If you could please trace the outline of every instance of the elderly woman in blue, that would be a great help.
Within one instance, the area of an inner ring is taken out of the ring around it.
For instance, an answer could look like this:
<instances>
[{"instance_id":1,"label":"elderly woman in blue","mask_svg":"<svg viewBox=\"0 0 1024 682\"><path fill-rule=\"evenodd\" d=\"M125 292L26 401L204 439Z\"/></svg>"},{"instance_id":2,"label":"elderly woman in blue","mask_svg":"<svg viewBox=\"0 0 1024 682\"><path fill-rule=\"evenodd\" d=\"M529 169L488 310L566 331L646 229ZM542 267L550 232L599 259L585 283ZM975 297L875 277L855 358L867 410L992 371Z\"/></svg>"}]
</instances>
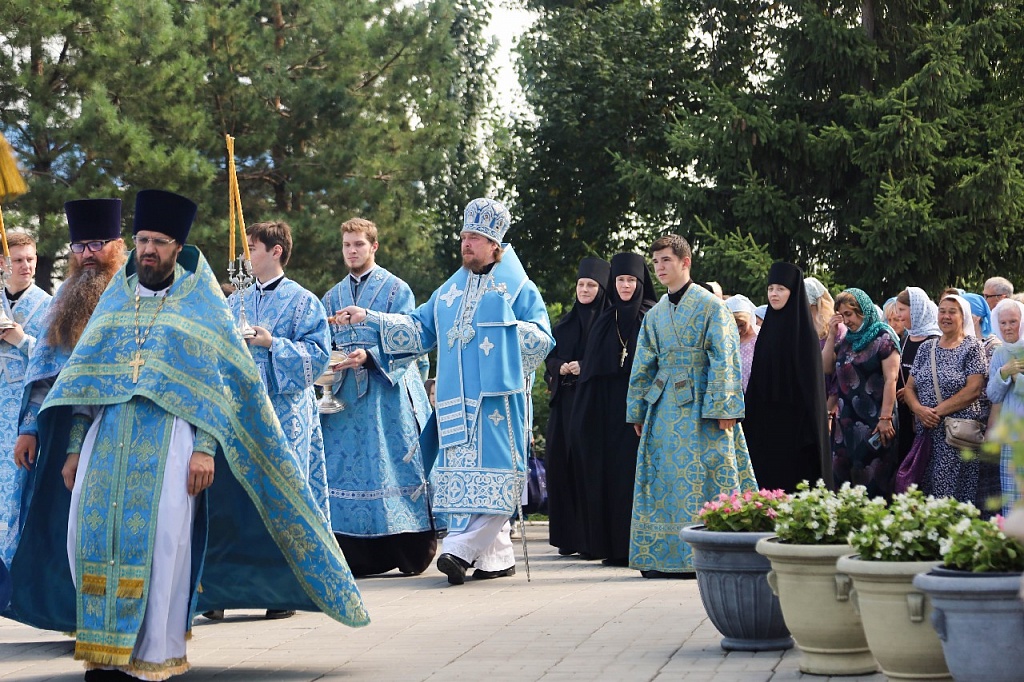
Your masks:
<instances>
[{"instance_id":1,"label":"elderly woman in blue","mask_svg":"<svg viewBox=\"0 0 1024 682\"><path fill-rule=\"evenodd\" d=\"M992 403L992 409L989 421L989 433L993 440L1002 440L998 434L1001 430L1013 427L1018 421L1024 419L1024 321L1024 304L1011 299L1003 299L992 311L994 333L1002 343L994 351L990 365L987 387L987 394ZM1002 515L1008 515L1015 502L1020 500L1021 496L1016 483L1016 468L1013 463L1011 444L1005 441L1001 446L1000 469L1000 484L1002 496Z\"/></svg>"}]
</instances>

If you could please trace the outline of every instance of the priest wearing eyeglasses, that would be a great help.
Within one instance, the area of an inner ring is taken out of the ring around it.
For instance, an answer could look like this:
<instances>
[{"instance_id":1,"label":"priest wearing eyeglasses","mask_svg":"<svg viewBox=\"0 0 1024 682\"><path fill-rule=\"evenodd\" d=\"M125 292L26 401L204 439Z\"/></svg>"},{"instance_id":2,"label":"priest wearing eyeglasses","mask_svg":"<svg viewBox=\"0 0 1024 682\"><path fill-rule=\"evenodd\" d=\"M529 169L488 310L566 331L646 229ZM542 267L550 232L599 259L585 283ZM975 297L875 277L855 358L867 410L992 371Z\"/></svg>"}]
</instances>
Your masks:
<instances>
[{"instance_id":1,"label":"priest wearing eyeglasses","mask_svg":"<svg viewBox=\"0 0 1024 682\"><path fill-rule=\"evenodd\" d=\"M24 399L22 405L18 438L15 447L15 460L19 467L30 470L35 459L38 442L36 419L39 409L57 376L67 362L106 286L125 261L125 245L121 235L121 199L86 199L66 202L65 206L70 238L67 276L51 301L43 326L46 331L40 335L30 355L24 378Z\"/></svg>"}]
</instances>

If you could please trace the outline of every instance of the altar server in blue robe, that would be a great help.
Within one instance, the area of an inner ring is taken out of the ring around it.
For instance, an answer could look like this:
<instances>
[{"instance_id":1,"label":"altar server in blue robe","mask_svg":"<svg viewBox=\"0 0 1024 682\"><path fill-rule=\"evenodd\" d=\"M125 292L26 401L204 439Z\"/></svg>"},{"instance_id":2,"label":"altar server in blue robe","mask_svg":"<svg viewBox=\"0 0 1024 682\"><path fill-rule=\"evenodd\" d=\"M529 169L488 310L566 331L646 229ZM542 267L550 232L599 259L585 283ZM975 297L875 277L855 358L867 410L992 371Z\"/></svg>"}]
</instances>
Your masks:
<instances>
[{"instance_id":1,"label":"altar server in blue robe","mask_svg":"<svg viewBox=\"0 0 1024 682\"><path fill-rule=\"evenodd\" d=\"M368 324L378 331L382 351L390 356L389 362L408 361L437 347L436 436L424 438L424 447L440 448L430 476L435 511L446 515L448 530L437 565L451 584L463 584L468 567L475 566L474 579L488 579L515 575L515 558L508 519L516 508L524 488L531 413L530 396L534 370L543 362L553 344L547 312L538 290L526 273L513 248L501 241L509 227L510 215L501 202L476 198L466 207L461 236L462 266L422 305L408 315L382 313L352 305L339 312L340 324Z\"/></svg>"},{"instance_id":2,"label":"altar server in blue robe","mask_svg":"<svg viewBox=\"0 0 1024 682\"><path fill-rule=\"evenodd\" d=\"M237 318L243 299L247 317L256 332L247 342L282 428L289 442L292 457L309 484L317 505L329 521L327 477L322 436L313 383L327 369L330 353L330 332L324 311L315 295L285 275L284 268L289 261L293 245L290 225L282 221L256 223L246 227L255 284L229 297L229 305Z\"/></svg>"},{"instance_id":3,"label":"altar server in blue robe","mask_svg":"<svg viewBox=\"0 0 1024 682\"><path fill-rule=\"evenodd\" d=\"M22 403L24 379L31 351L44 330L44 319L51 299L50 295L34 284L36 265L36 243L27 233L11 232L7 235L12 266L0 305L15 326L0 330L0 561L8 565L16 547L20 522L21 496L25 473L17 467L14 457L14 445L18 435L19 414Z\"/></svg>"},{"instance_id":4,"label":"altar server in blue robe","mask_svg":"<svg viewBox=\"0 0 1024 682\"><path fill-rule=\"evenodd\" d=\"M64 427L62 408L71 408L73 415L64 453L51 447L40 451L25 516L25 530L11 567L14 595L7 615L41 628L76 632L75 658L86 661L86 679L164 679L189 669L184 645L195 609L234 607L320 610L350 626L369 622L354 581L305 480L291 458L279 456L289 448L252 357L242 341L213 273L197 249L185 245L197 206L184 197L155 189L137 194L134 219L136 252L111 282L39 412L39 431Z\"/></svg>"},{"instance_id":5,"label":"altar server in blue robe","mask_svg":"<svg viewBox=\"0 0 1024 682\"><path fill-rule=\"evenodd\" d=\"M328 460L332 526L352 571L356 576L382 573L395 569L409 575L422 573L434 559L437 541L433 526L419 436L431 411L417 364L392 365L381 357L375 329L366 324L334 327L333 346L347 357L338 367L333 392L346 407L342 412L320 415ZM330 316L350 305L385 313L409 314L416 305L409 285L374 262L378 246L378 228L372 221L353 217L341 226L342 248L349 274L323 297L323 306Z\"/></svg>"},{"instance_id":6,"label":"altar server in blue robe","mask_svg":"<svg viewBox=\"0 0 1024 682\"><path fill-rule=\"evenodd\" d=\"M696 521L702 505L723 492L756 490L756 482L742 431L737 422L744 414L738 333L730 311L721 299L690 280L691 250L686 240L676 234L658 238L650 247L657 278L669 290L643 319L630 379L626 415L641 437L637 461L628 564L649 578L693 577L692 549L678 537L679 529Z\"/></svg>"}]
</instances>

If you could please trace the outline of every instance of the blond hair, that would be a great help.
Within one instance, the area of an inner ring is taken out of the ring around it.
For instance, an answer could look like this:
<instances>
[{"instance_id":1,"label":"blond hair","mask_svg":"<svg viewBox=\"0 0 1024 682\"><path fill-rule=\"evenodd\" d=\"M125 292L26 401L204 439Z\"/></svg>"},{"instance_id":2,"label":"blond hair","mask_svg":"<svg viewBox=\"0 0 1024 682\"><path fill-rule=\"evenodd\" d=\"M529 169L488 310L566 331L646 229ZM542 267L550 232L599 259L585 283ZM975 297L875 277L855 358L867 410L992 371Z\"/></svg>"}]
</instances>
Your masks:
<instances>
[{"instance_id":1,"label":"blond hair","mask_svg":"<svg viewBox=\"0 0 1024 682\"><path fill-rule=\"evenodd\" d=\"M342 236L346 233L361 233L365 235L371 244L378 242L378 229L374 222L358 217L354 217L344 222L341 226Z\"/></svg>"},{"instance_id":2,"label":"blond hair","mask_svg":"<svg viewBox=\"0 0 1024 682\"><path fill-rule=\"evenodd\" d=\"M831 294L826 289L816 302L810 306L814 325L820 339L825 339L828 335L828 322L835 313L835 306Z\"/></svg>"}]
</instances>

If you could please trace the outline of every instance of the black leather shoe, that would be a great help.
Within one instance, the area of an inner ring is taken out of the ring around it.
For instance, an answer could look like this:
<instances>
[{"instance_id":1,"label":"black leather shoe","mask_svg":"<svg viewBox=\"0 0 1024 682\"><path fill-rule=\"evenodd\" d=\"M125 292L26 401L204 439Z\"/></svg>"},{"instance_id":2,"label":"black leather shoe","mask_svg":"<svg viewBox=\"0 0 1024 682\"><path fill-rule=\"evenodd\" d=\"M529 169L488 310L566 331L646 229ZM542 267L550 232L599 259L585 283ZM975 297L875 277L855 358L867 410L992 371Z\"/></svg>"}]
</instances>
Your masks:
<instances>
[{"instance_id":1,"label":"black leather shoe","mask_svg":"<svg viewBox=\"0 0 1024 682\"><path fill-rule=\"evenodd\" d=\"M296 610L276 610L268 609L265 615L265 619L272 620L289 618L296 614Z\"/></svg>"},{"instance_id":2,"label":"black leather shoe","mask_svg":"<svg viewBox=\"0 0 1024 682\"><path fill-rule=\"evenodd\" d=\"M464 584L465 580L466 571L471 564L454 555L447 553L442 553L437 561L437 569L447 576L449 584L456 585Z\"/></svg>"},{"instance_id":3,"label":"black leather shoe","mask_svg":"<svg viewBox=\"0 0 1024 682\"><path fill-rule=\"evenodd\" d=\"M84 679L87 682L114 682L133 681L137 682L138 679L122 671L117 670L93 669L85 672Z\"/></svg>"},{"instance_id":4,"label":"black leather shoe","mask_svg":"<svg viewBox=\"0 0 1024 682\"><path fill-rule=\"evenodd\" d=\"M560 556L570 556L576 554L576 550L561 548L557 551Z\"/></svg>"},{"instance_id":5,"label":"black leather shoe","mask_svg":"<svg viewBox=\"0 0 1024 682\"><path fill-rule=\"evenodd\" d=\"M666 572L655 570L644 570L640 571L643 578L650 579L695 579L696 575L695 572Z\"/></svg>"},{"instance_id":6,"label":"black leather shoe","mask_svg":"<svg viewBox=\"0 0 1024 682\"><path fill-rule=\"evenodd\" d=\"M488 571L480 569L475 570L472 577L476 580L482 580L514 576L516 572L514 565L505 569L494 571Z\"/></svg>"},{"instance_id":7,"label":"black leather shoe","mask_svg":"<svg viewBox=\"0 0 1024 682\"><path fill-rule=\"evenodd\" d=\"M222 609L220 610L212 610L202 613L203 617L207 618L207 619L216 621L224 619L224 610Z\"/></svg>"},{"instance_id":8,"label":"black leather shoe","mask_svg":"<svg viewBox=\"0 0 1024 682\"><path fill-rule=\"evenodd\" d=\"M607 558L602 560L602 564L606 566L623 567L627 567L629 563L627 558Z\"/></svg>"}]
</instances>

